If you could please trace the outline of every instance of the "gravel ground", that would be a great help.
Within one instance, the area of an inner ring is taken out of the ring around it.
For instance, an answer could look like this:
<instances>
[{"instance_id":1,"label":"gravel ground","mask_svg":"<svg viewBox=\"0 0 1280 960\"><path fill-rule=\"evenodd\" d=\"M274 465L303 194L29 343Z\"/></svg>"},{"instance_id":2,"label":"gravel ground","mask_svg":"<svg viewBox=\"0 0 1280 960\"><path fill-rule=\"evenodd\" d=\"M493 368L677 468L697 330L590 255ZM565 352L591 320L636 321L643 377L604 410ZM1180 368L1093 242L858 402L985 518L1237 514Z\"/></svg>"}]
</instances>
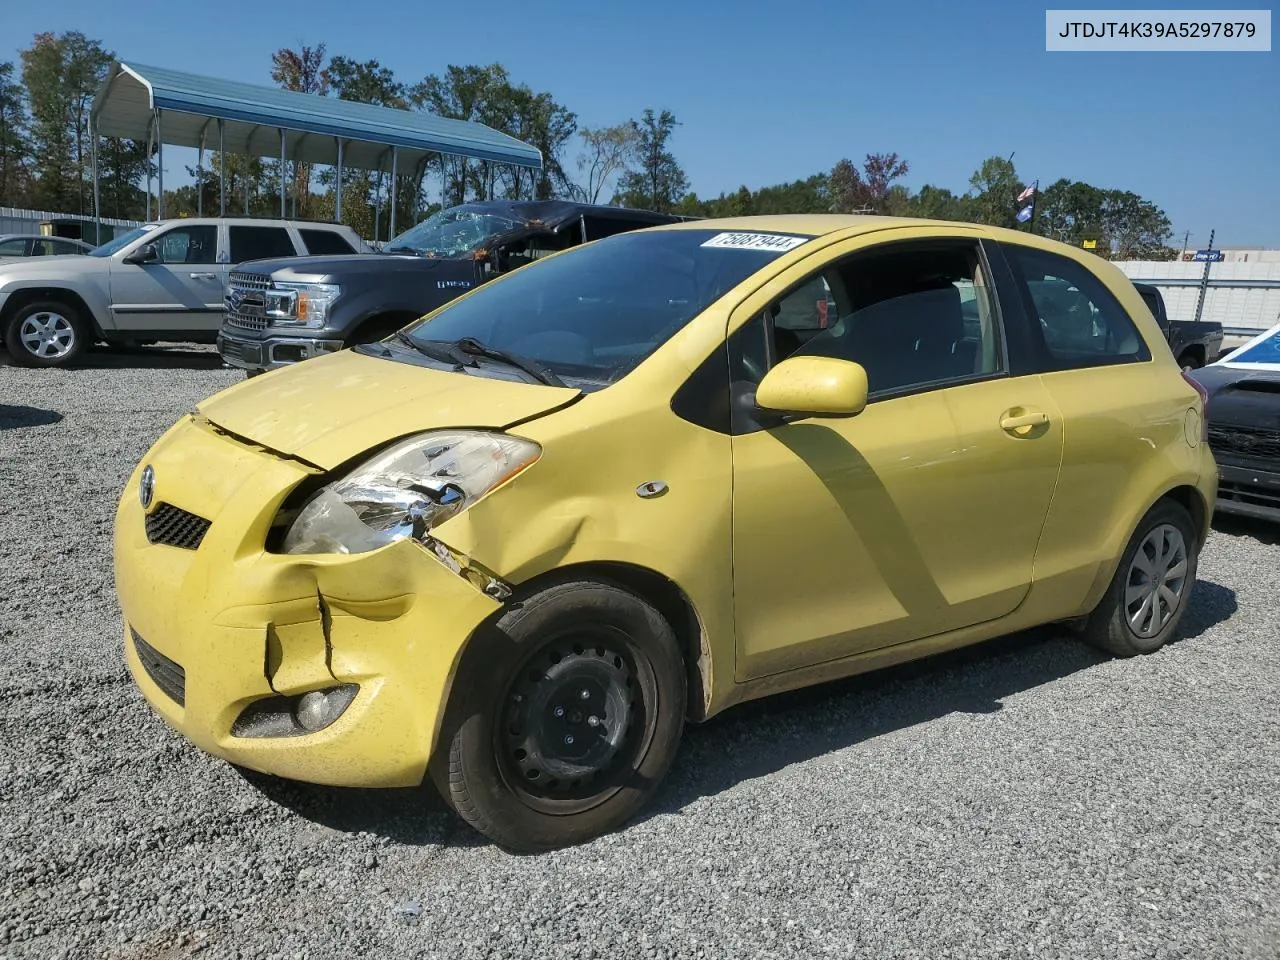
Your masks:
<instances>
[{"instance_id":1,"label":"gravel ground","mask_svg":"<svg viewBox=\"0 0 1280 960\"><path fill-rule=\"evenodd\" d=\"M92 357L86 369L61 373L0 367L0 675L9 679L0 703L0 957L487 957L1062 957L1280 957L1280 562L1280 527L1223 523L1208 544L1182 641L1151 657L1110 662L1050 628L932 661L739 708L690 731L671 777L647 815L623 831L580 848L534 857L508 856L462 826L427 789L384 793L335 790L246 777L188 746L147 709L122 667L120 631L109 560L112 511L122 481L156 436L195 401L240 379L205 350Z\"/></svg>"}]
</instances>

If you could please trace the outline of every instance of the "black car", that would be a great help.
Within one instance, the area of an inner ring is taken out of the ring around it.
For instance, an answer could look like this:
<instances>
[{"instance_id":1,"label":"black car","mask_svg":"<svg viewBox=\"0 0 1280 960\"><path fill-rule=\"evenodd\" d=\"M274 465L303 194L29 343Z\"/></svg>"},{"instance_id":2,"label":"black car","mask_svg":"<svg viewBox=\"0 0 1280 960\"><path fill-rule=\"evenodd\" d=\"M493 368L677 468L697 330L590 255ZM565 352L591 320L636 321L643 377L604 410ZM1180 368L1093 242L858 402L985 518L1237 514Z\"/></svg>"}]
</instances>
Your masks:
<instances>
[{"instance_id":1,"label":"black car","mask_svg":"<svg viewBox=\"0 0 1280 960\"><path fill-rule=\"evenodd\" d=\"M1208 321L1176 321L1169 318L1164 300L1157 287L1149 284L1135 283L1135 287L1155 317L1179 365L1185 369L1197 369L1215 361L1219 354L1225 333L1220 323Z\"/></svg>"},{"instance_id":2,"label":"black car","mask_svg":"<svg viewBox=\"0 0 1280 960\"><path fill-rule=\"evenodd\" d=\"M634 209L556 201L488 201L467 203L438 212L388 242L381 254L299 257L253 261L236 266L228 278L225 319L217 339L224 361L254 374L357 344L376 341L493 277L572 246L635 229L689 219Z\"/></svg>"},{"instance_id":3,"label":"black car","mask_svg":"<svg viewBox=\"0 0 1280 960\"><path fill-rule=\"evenodd\" d=\"M1209 441L1219 467L1219 497L1216 507L1221 511L1280 521L1280 325L1232 352L1217 363L1189 373L1208 393L1207 419Z\"/></svg>"}]
</instances>

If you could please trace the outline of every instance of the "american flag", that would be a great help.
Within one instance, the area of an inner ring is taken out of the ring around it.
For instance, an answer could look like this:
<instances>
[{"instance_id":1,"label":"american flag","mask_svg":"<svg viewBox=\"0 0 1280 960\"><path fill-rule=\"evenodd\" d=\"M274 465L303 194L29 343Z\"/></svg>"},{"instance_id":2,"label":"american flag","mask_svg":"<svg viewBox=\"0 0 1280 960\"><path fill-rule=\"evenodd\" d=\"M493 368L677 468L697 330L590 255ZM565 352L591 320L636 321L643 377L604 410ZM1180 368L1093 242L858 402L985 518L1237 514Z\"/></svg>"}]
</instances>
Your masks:
<instances>
[{"instance_id":1,"label":"american flag","mask_svg":"<svg viewBox=\"0 0 1280 960\"><path fill-rule=\"evenodd\" d=\"M1036 192L1038 185L1038 180L1032 185L1027 187L1017 196L1016 201L1021 203L1031 198Z\"/></svg>"}]
</instances>

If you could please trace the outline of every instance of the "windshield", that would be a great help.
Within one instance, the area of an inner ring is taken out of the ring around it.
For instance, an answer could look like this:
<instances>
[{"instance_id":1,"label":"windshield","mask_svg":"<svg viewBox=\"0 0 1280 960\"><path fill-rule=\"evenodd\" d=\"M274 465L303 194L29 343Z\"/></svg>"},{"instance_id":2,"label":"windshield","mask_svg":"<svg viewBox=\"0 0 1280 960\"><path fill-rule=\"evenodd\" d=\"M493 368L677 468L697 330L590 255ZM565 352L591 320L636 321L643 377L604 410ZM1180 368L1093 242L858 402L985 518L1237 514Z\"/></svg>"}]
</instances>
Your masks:
<instances>
[{"instance_id":1,"label":"windshield","mask_svg":"<svg viewBox=\"0 0 1280 960\"><path fill-rule=\"evenodd\" d=\"M1280 327L1270 331L1268 336L1242 348L1227 358L1225 362L1238 363L1280 365Z\"/></svg>"},{"instance_id":2,"label":"windshield","mask_svg":"<svg viewBox=\"0 0 1280 960\"><path fill-rule=\"evenodd\" d=\"M140 237L155 229L157 225L149 224L142 227L136 228L125 233L90 251L87 255L95 257L110 257L116 252L132 243Z\"/></svg>"},{"instance_id":3,"label":"windshield","mask_svg":"<svg viewBox=\"0 0 1280 960\"><path fill-rule=\"evenodd\" d=\"M408 336L417 343L473 338L488 347L534 361L561 378L583 389L599 389L616 381L645 359L715 300L785 252L805 242L809 237L680 229L624 233L521 268L476 290L408 330Z\"/></svg>"},{"instance_id":4,"label":"windshield","mask_svg":"<svg viewBox=\"0 0 1280 960\"><path fill-rule=\"evenodd\" d=\"M455 207L437 213L389 241L385 248L387 252L411 252L423 256L447 258L459 257L474 250L490 237L514 230L520 225L517 221L497 215L479 212L462 207Z\"/></svg>"}]
</instances>

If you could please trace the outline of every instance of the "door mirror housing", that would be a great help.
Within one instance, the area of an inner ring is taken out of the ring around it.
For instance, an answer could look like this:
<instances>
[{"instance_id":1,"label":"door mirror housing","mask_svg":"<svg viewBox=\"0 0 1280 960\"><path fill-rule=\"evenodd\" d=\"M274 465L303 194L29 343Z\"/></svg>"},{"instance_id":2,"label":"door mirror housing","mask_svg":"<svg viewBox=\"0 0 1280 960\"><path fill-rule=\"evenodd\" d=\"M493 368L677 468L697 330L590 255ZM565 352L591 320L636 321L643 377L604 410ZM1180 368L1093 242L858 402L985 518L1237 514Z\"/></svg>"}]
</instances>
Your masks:
<instances>
[{"instance_id":1,"label":"door mirror housing","mask_svg":"<svg viewBox=\"0 0 1280 960\"><path fill-rule=\"evenodd\" d=\"M783 360L766 374L756 390L756 406L778 414L808 417L849 417L861 413L868 401L868 381L865 369L855 362L820 356L799 356Z\"/></svg>"},{"instance_id":2,"label":"door mirror housing","mask_svg":"<svg viewBox=\"0 0 1280 960\"><path fill-rule=\"evenodd\" d=\"M154 244L150 243L146 243L129 254L124 258L124 262L130 264L143 264L157 262L160 260L159 252Z\"/></svg>"}]
</instances>

